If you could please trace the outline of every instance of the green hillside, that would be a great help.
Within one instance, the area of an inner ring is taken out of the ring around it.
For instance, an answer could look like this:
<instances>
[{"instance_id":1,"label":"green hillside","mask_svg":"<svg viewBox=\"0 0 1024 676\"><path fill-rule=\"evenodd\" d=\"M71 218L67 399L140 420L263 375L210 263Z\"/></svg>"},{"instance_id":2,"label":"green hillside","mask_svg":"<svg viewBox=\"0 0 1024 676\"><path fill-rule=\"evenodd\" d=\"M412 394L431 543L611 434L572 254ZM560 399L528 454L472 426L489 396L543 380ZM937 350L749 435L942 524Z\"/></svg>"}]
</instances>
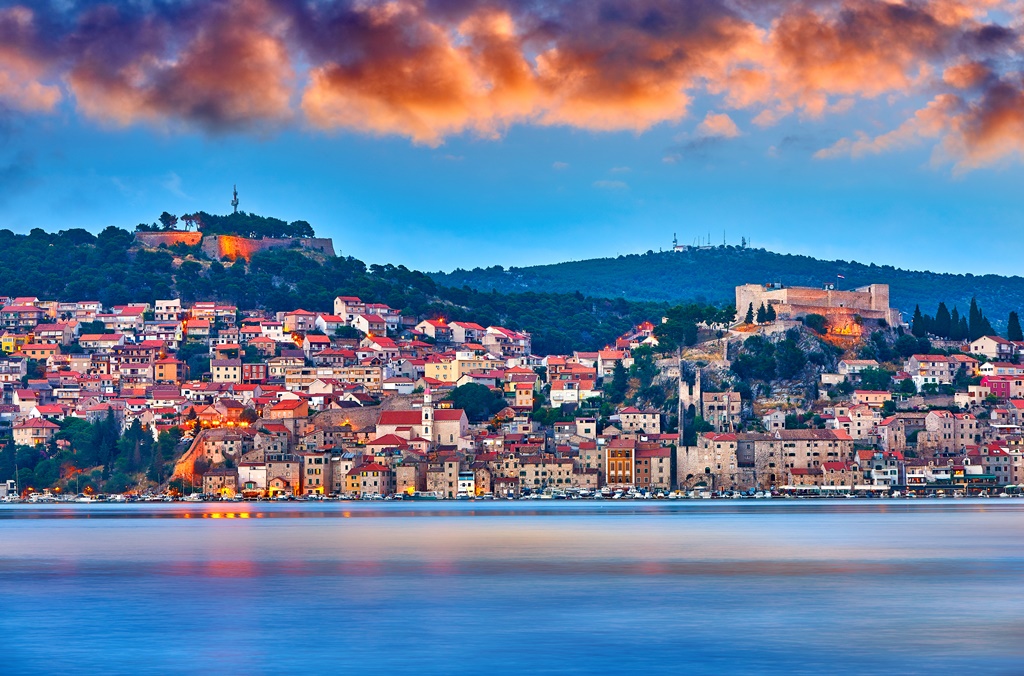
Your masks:
<instances>
[{"instance_id":1,"label":"green hillside","mask_svg":"<svg viewBox=\"0 0 1024 676\"><path fill-rule=\"evenodd\" d=\"M667 304L593 298L574 293L486 293L440 285L423 273L392 265L369 265L350 257L319 258L299 249L283 249L260 252L250 262L210 260L198 247L140 248L130 232L112 226L95 235L79 228L52 233L34 228L27 236L0 229L0 249L4 254L4 264L0 265L0 296L31 296L62 301L99 300L105 306L178 297L188 303L203 299L232 303L244 310L286 311L300 308L331 312L336 295L353 295L394 306L409 316L426 316L501 325L533 333L534 351L541 354L600 349L640 321L660 318Z\"/></svg>"},{"instance_id":2,"label":"green hillside","mask_svg":"<svg viewBox=\"0 0 1024 676\"><path fill-rule=\"evenodd\" d=\"M520 268L458 269L450 273L430 273L431 277L440 284L456 287L466 286L483 291L514 292L578 292L589 296L672 303L685 300L721 303L734 301L734 287L741 284L777 281L792 286L816 286L839 279L842 288L851 288L874 283L890 284L891 304L900 309L908 320L916 304L931 313L940 301L965 312L973 295L997 327L1004 327L1009 312L1024 307L1024 278L993 275L962 275L908 270L849 261L825 261L806 256L781 254L760 249L721 246L710 249L640 254Z\"/></svg>"}]
</instances>

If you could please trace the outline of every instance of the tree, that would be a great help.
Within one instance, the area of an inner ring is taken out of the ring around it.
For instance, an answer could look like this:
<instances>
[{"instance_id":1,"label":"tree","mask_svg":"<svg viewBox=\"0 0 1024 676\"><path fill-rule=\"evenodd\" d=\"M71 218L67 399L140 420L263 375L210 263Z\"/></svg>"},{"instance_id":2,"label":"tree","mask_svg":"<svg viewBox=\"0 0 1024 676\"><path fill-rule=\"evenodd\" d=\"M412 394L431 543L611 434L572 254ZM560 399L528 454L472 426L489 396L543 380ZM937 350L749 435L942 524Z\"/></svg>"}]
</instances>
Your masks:
<instances>
[{"instance_id":1,"label":"tree","mask_svg":"<svg viewBox=\"0 0 1024 676\"><path fill-rule=\"evenodd\" d=\"M451 401L454 407L464 410L470 421L477 422L486 420L506 406L505 401L501 395L484 385L470 383L456 388L450 393L446 399Z\"/></svg>"},{"instance_id":2,"label":"tree","mask_svg":"<svg viewBox=\"0 0 1024 676\"><path fill-rule=\"evenodd\" d=\"M1010 311L1007 326L1007 339L1013 341L1024 341L1024 332L1022 330L1018 314L1016 311Z\"/></svg>"},{"instance_id":3,"label":"tree","mask_svg":"<svg viewBox=\"0 0 1024 676\"><path fill-rule=\"evenodd\" d=\"M927 327L919 305L916 305L912 319L911 330L912 335L919 338L927 336Z\"/></svg>"},{"instance_id":4,"label":"tree","mask_svg":"<svg viewBox=\"0 0 1024 676\"><path fill-rule=\"evenodd\" d=\"M905 378L901 383L899 389L900 393L913 396L917 394L917 388L913 380L909 378Z\"/></svg>"},{"instance_id":5,"label":"tree","mask_svg":"<svg viewBox=\"0 0 1024 676\"><path fill-rule=\"evenodd\" d=\"M892 373L884 369L874 368L868 368L860 371L860 381L864 389L880 391L888 390L891 384L892 377Z\"/></svg>"},{"instance_id":6,"label":"tree","mask_svg":"<svg viewBox=\"0 0 1024 676\"><path fill-rule=\"evenodd\" d=\"M972 298L968 323L968 339L972 342L983 336L994 334L994 330L989 321L984 315L977 303L976 298Z\"/></svg>"},{"instance_id":7,"label":"tree","mask_svg":"<svg viewBox=\"0 0 1024 676\"><path fill-rule=\"evenodd\" d=\"M776 370L780 378L789 379L798 375L805 365L807 360L805 355L796 342L788 338L779 344L776 350Z\"/></svg>"},{"instance_id":8,"label":"tree","mask_svg":"<svg viewBox=\"0 0 1024 676\"><path fill-rule=\"evenodd\" d=\"M758 308L756 314L756 320L758 324L764 324L767 320L766 310L763 301Z\"/></svg>"},{"instance_id":9,"label":"tree","mask_svg":"<svg viewBox=\"0 0 1024 676\"><path fill-rule=\"evenodd\" d=\"M766 321L770 322L774 322L777 318L777 314L773 304L768 304L766 308Z\"/></svg>"},{"instance_id":10,"label":"tree","mask_svg":"<svg viewBox=\"0 0 1024 676\"><path fill-rule=\"evenodd\" d=\"M813 331L821 335L825 334L827 329L827 320L825 316L816 313L812 313L804 316L804 324Z\"/></svg>"},{"instance_id":11,"label":"tree","mask_svg":"<svg viewBox=\"0 0 1024 676\"><path fill-rule=\"evenodd\" d=\"M943 338L949 338L951 331L951 316L944 302L940 302L935 316L932 331L937 336Z\"/></svg>"},{"instance_id":12,"label":"tree","mask_svg":"<svg viewBox=\"0 0 1024 676\"><path fill-rule=\"evenodd\" d=\"M606 392L610 400L614 403L619 403L624 400L628 387L628 374L621 360L617 360L614 367L612 380L606 387Z\"/></svg>"},{"instance_id":13,"label":"tree","mask_svg":"<svg viewBox=\"0 0 1024 676\"><path fill-rule=\"evenodd\" d=\"M962 340L964 336L959 335L960 333L960 322L961 318L957 308L955 306L951 312L950 325L950 332L949 336L950 340Z\"/></svg>"},{"instance_id":14,"label":"tree","mask_svg":"<svg viewBox=\"0 0 1024 676\"><path fill-rule=\"evenodd\" d=\"M754 309L751 301L748 307L748 309L745 316L744 323L748 324L752 324L754 321Z\"/></svg>"},{"instance_id":15,"label":"tree","mask_svg":"<svg viewBox=\"0 0 1024 676\"><path fill-rule=\"evenodd\" d=\"M172 230L178 221L178 217L165 211L163 211L159 218L163 230L167 231Z\"/></svg>"},{"instance_id":16,"label":"tree","mask_svg":"<svg viewBox=\"0 0 1024 676\"><path fill-rule=\"evenodd\" d=\"M967 318L961 315L959 322L957 333L957 340L966 340L969 335L969 330Z\"/></svg>"},{"instance_id":17,"label":"tree","mask_svg":"<svg viewBox=\"0 0 1024 676\"><path fill-rule=\"evenodd\" d=\"M897 339L894 346L896 353L901 357L908 358L917 352L919 347L918 340L911 335L904 334Z\"/></svg>"}]
</instances>

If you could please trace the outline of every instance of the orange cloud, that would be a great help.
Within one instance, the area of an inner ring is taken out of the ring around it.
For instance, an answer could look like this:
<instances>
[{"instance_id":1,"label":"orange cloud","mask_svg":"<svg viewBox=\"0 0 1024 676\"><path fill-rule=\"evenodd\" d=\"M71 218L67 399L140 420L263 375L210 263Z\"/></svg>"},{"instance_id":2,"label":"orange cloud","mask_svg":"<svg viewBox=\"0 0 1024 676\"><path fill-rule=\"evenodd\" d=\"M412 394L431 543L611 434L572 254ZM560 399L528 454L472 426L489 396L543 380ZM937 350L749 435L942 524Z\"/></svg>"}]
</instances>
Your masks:
<instances>
[{"instance_id":1,"label":"orange cloud","mask_svg":"<svg viewBox=\"0 0 1024 676\"><path fill-rule=\"evenodd\" d=\"M60 88L54 84L48 84L43 81L48 68L45 58L31 49L31 43L38 39L38 29L35 12L26 7L16 6L0 10L0 102L21 110L32 112L43 112L52 110L62 98Z\"/></svg>"},{"instance_id":2,"label":"orange cloud","mask_svg":"<svg viewBox=\"0 0 1024 676\"><path fill-rule=\"evenodd\" d=\"M453 134L469 133L492 139L514 124L561 125L597 131L644 131L657 124L683 122L694 99L708 97L719 111L746 110L755 126L770 126L791 115L814 119L844 113L865 99L884 106L919 97L933 101L887 134L848 136L819 157L858 156L932 139L961 167L1002 158L990 139L1001 139L1013 149L1018 128L1012 111L997 102L1008 96L998 85L1017 81L1023 54L1017 25L1005 18L1019 13L1015 0L567 0L557 3L510 0L354 0L312 4L303 0L182 0L176 3L88 3L68 9L14 7L0 11L0 100L27 110L50 111L62 97L61 81L81 112L94 119L119 124L191 125L214 131L270 127L298 118L315 128L407 137L420 144L437 145ZM727 112L717 112L698 123L695 134L732 137L740 132ZM952 126L935 132L936 118Z\"/></svg>"},{"instance_id":3,"label":"orange cloud","mask_svg":"<svg viewBox=\"0 0 1024 676\"><path fill-rule=\"evenodd\" d=\"M702 135L708 137L734 138L740 135L740 131L735 123L727 114L709 112L704 119L698 126L698 132Z\"/></svg>"}]
</instances>

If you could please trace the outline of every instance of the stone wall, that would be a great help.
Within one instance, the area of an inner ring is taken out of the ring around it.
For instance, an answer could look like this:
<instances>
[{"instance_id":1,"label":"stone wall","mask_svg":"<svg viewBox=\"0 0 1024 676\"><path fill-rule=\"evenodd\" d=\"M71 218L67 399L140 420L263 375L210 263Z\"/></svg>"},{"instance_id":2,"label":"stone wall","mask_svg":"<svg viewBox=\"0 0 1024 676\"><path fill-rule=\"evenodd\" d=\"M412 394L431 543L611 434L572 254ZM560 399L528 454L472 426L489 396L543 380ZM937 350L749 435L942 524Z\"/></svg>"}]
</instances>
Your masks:
<instances>
[{"instance_id":1,"label":"stone wall","mask_svg":"<svg viewBox=\"0 0 1024 676\"><path fill-rule=\"evenodd\" d=\"M317 251L329 257L336 255L331 238L278 238L256 239L227 235L204 235L200 232L170 231L166 232L136 232L135 237L137 242L148 248L158 248L162 245L169 247L179 243L189 246L202 245L203 253L217 260L243 258L248 262L256 252L273 249L300 248L307 251Z\"/></svg>"},{"instance_id":2,"label":"stone wall","mask_svg":"<svg viewBox=\"0 0 1024 676\"><path fill-rule=\"evenodd\" d=\"M171 231L166 232L136 232L135 237L136 241L147 247L153 248L157 248L162 244L170 247L176 244L184 244L187 246L192 246L197 245L203 240L202 232Z\"/></svg>"},{"instance_id":3,"label":"stone wall","mask_svg":"<svg viewBox=\"0 0 1024 676\"><path fill-rule=\"evenodd\" d=\"M228 235L205 236L202 241L202 246L204 253L211 257L219 260L225 258L232 259L243 258L248 262L256 252L274 249L300 248L307 250L320 252L330 257L336 256L331 238L278 238L252 239Z\"/></svg>"}]
</instances>

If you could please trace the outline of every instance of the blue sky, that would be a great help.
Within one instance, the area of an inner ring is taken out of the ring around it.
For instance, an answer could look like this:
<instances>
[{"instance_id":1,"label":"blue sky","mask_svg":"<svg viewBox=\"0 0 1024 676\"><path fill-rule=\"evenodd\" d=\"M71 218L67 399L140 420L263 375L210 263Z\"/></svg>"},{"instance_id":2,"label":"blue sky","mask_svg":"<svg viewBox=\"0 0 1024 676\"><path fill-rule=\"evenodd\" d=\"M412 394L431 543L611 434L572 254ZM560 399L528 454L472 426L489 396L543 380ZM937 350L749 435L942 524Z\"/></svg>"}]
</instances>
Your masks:
<instances>
[{"instance_id":1,"label":"blue sky","mask_svg":"<svg viewBox=\"0 0 1024 676\"><path fill-rule=\"evenodd\" d=\"M1020 156L1024 122L1013 116L1021 79L1013 59L1006 64L965 48L934 54L934 46L879 55L878 84L835 83L830 72L782 67L776 52L762 58L774 88L753 103L742 102L731 71L700 74L728 84L695 86L690 73L676 74L688 101L677 106L661 87L634 98L637 85L602 59L596 87L607 100L574 90L519 111L516 97L496 99L498 75L481 97L464 105L459 91L436 106L402 102L421 81L355 81L331 38L280 36L283 51L300 41L278 104L264 102L258 86L272 66L260 60L252 70L200 78L184 68L193 46L178 47L176 71L151 73L143 86L98 76L91 52L75 53L34 36L43 14L0 3L0 36L23 51L15 58L0 48L0 226L12 230L123 227L154 221L160 212L228 211L232 184L238 184L242 210L289 219L305 219L346 255L426 270L537 264L655 250L709 235L714 242L738 243L741 236L772 250L940 271L1018 274L1016 250L1024 246ZM814 14L790 1L771 27L799 20L837 33L837 54L822 58L831 69L853 49L878 50L855 41L857 15ZM458 25L459 34L478 35L463 26L484 11L470 0L455 19L425 0L394 20L400 29ZM974 0L985 8L935 31L958 46L985 26L1007 27L997 0ZM465 68L439 51L423 55L428 97L445 88L435 73ZM819 2L867 15L891 17L892 9L881 2ZM748 20L756 49L779 50L763 20ZM950 0L921 1L917 20L932 26ZM523 54L536 55L523 35L535 15L510 13ZM255 12L269 11L254 0L218 0L208 6ZM711 19L737 21L739 0L690 4L721 5ZM563 58L582 38L567 30L551 38ZM692 40L687 23L674 38L660 27L652 40ZM366 47L366 58L392 67L393 54ZM177 101L182 80L207 99ZM83 18L53 5L50 12L72 27ZM630 23L609 11L592 20L599 26ZM198 18L217 28L218 16L198 4ZM328 102L321 110L308 103L317 85ZM169 14L156 17L172 30L185 19ZM315 59L334 85L317 84ZM628 67L636 53L614 52ZM628 30L651 24L649 13ZM246 33L238 41L264 40ZM134 15L118 20L131 28ZM914 75L927 65L929 78ZM176 89L163 86L173 74Z\"/></svg>"}]
</instances>

